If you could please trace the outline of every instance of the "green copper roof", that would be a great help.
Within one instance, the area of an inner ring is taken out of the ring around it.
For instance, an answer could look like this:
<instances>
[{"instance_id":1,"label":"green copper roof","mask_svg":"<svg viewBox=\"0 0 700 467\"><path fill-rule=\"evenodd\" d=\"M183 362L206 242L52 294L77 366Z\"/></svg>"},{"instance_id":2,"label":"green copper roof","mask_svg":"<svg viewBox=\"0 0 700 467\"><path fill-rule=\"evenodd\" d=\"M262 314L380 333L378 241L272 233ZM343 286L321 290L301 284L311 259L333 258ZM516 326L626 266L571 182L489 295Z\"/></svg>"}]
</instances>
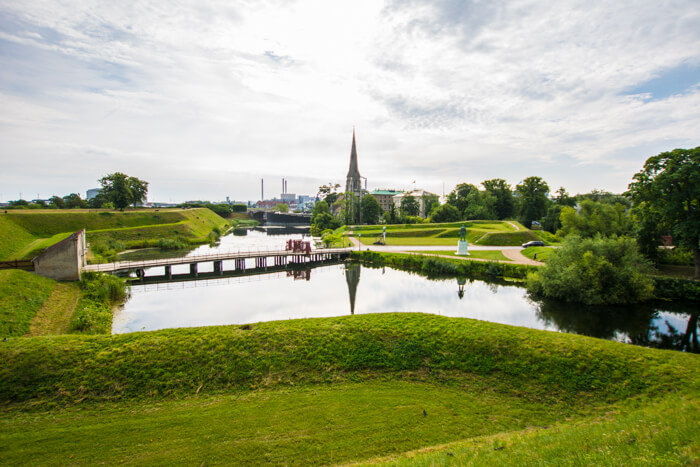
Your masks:
<instances>
[{"instance_id":1,"label":"green copper roof","mask_svg":"<svg viewBox=\"0 0 700 467\"><path fill-rule=\"evenodd\" d=\"M370 194L375 195L396 195L404 192L403 191L387 190L375 190Z\"/></svg>"}]
</instances>

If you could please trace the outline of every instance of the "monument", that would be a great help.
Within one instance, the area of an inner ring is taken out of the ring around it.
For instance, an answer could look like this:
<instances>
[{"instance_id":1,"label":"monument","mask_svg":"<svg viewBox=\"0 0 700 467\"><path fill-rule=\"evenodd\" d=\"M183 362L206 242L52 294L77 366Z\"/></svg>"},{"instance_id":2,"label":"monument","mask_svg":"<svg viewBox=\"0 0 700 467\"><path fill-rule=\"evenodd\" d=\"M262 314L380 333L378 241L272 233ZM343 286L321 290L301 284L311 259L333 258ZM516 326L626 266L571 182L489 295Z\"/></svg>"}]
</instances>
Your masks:
<instances>
[{"instance_id":1,"label":"monument","mask_svg":"<svg viewBox=\"0 0 700 467\"><path fill-rule=\"evenodd\" d=\"M466 228L463 223L460 230L460 238L458 242L458 248L457 255L462 256L469 256L468 249L468 243L466 240Z\"/></svg>"}]
</instances>

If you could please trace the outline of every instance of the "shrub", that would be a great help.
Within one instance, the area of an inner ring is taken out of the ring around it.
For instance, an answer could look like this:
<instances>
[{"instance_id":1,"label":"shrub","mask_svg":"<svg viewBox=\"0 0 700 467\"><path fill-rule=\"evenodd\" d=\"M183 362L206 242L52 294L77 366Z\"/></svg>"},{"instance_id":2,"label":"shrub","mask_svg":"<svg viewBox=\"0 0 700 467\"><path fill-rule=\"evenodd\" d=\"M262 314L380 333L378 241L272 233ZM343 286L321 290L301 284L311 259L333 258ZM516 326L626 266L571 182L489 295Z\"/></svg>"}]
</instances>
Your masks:
<instances>
[{"instance_id":1,"label":"shrub","mask_svg":"<svg viewBox=\"0 0 700 467\"><path fill-rule=\"evenodd\" d=\"M123 302L128 296L128 286L125 281L115 276L85 271L82 275L79 285L83 292L83 296L71 322L71 331L86 334L107 334L111 332L112 316L111 310L114 305Z\"/></svg>"},{"instance_id":2,"label":"shrub","mask_svg":"<svg viewBox=\"0 0 700 467\"><path fill-rule=\"evenodd\" d=\"M243 204L233 204L231 207L231 211L234 212L239 213L243 213L247 212L247 206Z\"/></svg>"},{"instance_id":3,"label":"shrub","mask_svg":"<svg viewBox=\"0 0 700 467\"><path fill-rule=\"evenodd\" d=\"M181 239L163 238L158 240L157 246L163 251L172 250L183 249L189 246L187 242Z\"/></svg>"},{"instance_id":4,"label":"shrub","mask_svg":"<svg viewBox=\"0 0 700 467\"><path fill-rule=\"evenodd\" d=\"M569 236L562 247L552 254L545 266L535 273L528 275L527 286L531 293L545 297L588 304L612 304L635 303L652 298L654 288L652 279L648 275L651 270L651 266L638 250L636 240L625 237L598 237L590 239L583 239L577 236Z\"/></svg>"}]
</instances>

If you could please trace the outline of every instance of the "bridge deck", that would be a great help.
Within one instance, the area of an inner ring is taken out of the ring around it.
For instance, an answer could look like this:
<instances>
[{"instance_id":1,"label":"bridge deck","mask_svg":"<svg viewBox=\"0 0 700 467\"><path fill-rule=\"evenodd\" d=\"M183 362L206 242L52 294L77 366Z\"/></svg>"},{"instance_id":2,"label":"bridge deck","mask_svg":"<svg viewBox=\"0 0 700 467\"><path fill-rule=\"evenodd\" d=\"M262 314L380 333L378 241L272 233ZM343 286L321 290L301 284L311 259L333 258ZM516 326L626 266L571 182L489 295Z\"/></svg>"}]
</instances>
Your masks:
<instances>
[{"instance_id":1,"label":"bridge deck","mask_svg":"<svg viewBox=\"0 0 700 467\"><path fill-rule=\"evenodd\" d=\"M120 262L88 265L83 268L84 271L105 272L113 272L134 269L143 269L153 267L172 265L190 264L214 261L269 257L277 257L284 256L289 257L296 256L311 257L317 255L345 254L350 252L353 248L325 248L311 250L311 254L308 254L286 250L271 250L239 251L223 252L212 254L147 260L125 261Z\"/></svg>"}]
</instances>

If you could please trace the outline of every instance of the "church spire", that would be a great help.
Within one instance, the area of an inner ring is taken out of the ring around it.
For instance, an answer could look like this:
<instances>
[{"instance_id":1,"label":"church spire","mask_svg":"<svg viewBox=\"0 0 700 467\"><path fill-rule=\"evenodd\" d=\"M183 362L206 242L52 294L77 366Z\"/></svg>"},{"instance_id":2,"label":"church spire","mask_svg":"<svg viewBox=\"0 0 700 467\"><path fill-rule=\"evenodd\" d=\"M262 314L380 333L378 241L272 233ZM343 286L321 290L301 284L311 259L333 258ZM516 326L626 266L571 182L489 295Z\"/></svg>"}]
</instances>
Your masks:
<instances>
[{"instance_id":1,"label":"church spire","mask_svg":"<svg viewBox=\"0 0 700 467\"><path fill-rule=\"evenodd\" d=\"M349 170L347 176L348 178L352 177L356 177L358 179L361 177L359 171L358 166L356 146L355 137L355 131L353 127L352 147L351 148L350 163Z\"/></svg>"}]
</instances>

